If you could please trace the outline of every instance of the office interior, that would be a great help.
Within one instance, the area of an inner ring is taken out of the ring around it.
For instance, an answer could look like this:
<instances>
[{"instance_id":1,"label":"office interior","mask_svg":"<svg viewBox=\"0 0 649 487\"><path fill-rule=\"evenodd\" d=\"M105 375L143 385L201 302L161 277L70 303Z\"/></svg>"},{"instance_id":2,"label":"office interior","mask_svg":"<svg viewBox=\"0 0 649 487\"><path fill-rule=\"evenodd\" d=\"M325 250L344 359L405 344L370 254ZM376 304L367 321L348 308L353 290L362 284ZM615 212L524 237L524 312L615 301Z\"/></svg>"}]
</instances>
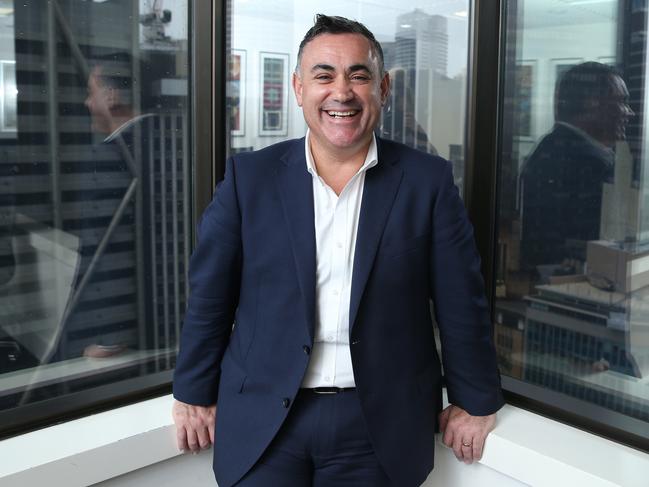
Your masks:
<instances>
[{"instance_id":1,"label":"office interior","mask_svg":"<svg viewBox=\"0 0 649 487\"><path fill-rule=\"evenodd\" d=\"M86 486L213 485L210 452L183 456L174 445L170 386L188 289L186 275L200 214L210 201L229 156L305 135L306 125L290 88L299 44L317 12L363 21L381 44L393 85L376 134L448 159L474 229L494 325L494 339L507 403L478 465L462 466L438 439L436 468L424 485L645 486L649 466L649 119L643 110L649 95L647 34L649 10L646 0L367 0L214 0L0 0L0 485Z\"/></svg>"}]
</instances>

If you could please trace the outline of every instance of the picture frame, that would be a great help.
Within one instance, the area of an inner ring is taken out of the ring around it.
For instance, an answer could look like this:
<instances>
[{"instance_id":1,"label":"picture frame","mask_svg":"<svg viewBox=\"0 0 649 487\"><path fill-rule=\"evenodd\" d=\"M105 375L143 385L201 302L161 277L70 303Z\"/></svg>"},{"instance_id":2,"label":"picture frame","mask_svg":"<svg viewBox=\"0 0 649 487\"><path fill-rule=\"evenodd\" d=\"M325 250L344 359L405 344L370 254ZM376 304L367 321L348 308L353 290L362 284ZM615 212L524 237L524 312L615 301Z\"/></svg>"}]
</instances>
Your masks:
<instances>
[{"instance_id":1,"label":"picture frame","mask_svg":"<svg viewBox=\"0 0 649 487\"><path fill-rule=\"evenodd\" d=\"M0 60L0 134L4 134L4 136L14 136L17 131L17 96L16 73L15 61L11 60Z\"/></svg>"},{"instance_id":2,"label":"picture frame","mask_svg":"<svg viewBox=\"0 0 649 487\"><path fill-rule=\"evenodd\" d=\"M534 116L533 109L535 90L535 81L537 74L537 64L535 60L523 60L516 63L514 78L515 87L514 90L514 122L513 127L514 131L513 135L520 140L531 140L533 136L534 124Z\"/></svg>"},{"instance_id":3,"label":"picture frame","mask_svg":"<svg viewBox=\"0 0 649 487\"><path fill-rule=\"evenodd\" d=\"M289 73L289 54L283 53L260 52L260 73L259 120L259 136L286 136L288 132L288 102L290 78Z\"/></svg>"},{"instance_id":4,"label":"picture frame","mask_svg":"<svg viewBox=\"0 0 649 487\"><path fill-rule=\"evenodd\" d=\"M554 90L554 88L561 77L567 70L576 65L584 62L584 58L571 57L567 58L554 58L549 61L552 67L553 82L552 86Z\"/></svg>"},{"instance_id":5,"label":"picture frame","mask_svg":"<svg viewBox=\"0 0 649 487\"><path fill-rule=\"evenodd\" d=\"M230 54L228 61L227 77L226 82L226 99L227 113L231 136L244 136L246 123L246 96L247 54L246 50L237 49L233 49Z\"/></svg>"}]
</instances>

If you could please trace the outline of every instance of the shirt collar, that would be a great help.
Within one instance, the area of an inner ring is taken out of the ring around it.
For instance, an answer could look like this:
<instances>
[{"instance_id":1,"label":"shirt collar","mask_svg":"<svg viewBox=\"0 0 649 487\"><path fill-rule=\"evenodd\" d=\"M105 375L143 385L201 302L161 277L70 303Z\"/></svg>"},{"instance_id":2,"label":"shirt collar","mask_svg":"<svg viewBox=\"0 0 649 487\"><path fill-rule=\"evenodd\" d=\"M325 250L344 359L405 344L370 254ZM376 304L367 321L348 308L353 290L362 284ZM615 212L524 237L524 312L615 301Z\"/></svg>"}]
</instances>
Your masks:
<instances>
[{"instance_id":1,"label":"shirt collar","mask_svg":"<svg viewBox=\"0 0 649 487\"><path fill-rule=\"evenodd\" d=\"M138 115L127 121L120 126L103 140L102 143L106 143L110 142L120 135L136 123L145 118L153 116L154 115L151 113Z\"/></svg>"},{"instance_id":2,"label":"shirt collar","mask_svg":"<svg viewBox=\"0 0 649 487\"><path fill-rule=\"evenodd\" d=\"M595 147L600 149L608 153L613 153L614 151L591 136L583 130L567 122L561 121L555 121L556 125L562 126L574 132L582 137L591 144Z\"/></svg>"},{"instance_id":3,"label":"shirt collar","mask_svg":"<svg viewBox=\"0 0 649 487\"><path fill-rule=\"evenodd\" d=\"M372 139L364 163L359 170L357 174L363 172L372 167L378 164L378 153L375 133L372 133ZM305 151L307 171L314 177L319 177L311 151L309 143L310 129L307 129L305 140Z\"/></svg>"}]
</instances>

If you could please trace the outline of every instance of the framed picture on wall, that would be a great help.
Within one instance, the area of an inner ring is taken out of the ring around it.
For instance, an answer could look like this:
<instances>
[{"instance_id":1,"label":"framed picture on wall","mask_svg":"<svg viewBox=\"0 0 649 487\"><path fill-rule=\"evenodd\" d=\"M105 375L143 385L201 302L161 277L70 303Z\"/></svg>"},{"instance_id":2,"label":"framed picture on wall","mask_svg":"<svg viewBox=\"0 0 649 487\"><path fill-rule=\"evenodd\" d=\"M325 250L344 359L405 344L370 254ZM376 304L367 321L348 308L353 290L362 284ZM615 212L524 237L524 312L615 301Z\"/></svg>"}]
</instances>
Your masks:
<instances>
[{"instance_id":1,"label":"framed picture on wall","mask_svg":"<svg viewBox=\"0 0 649 487\"><path fill-rule=\"evenodd\" d=\"M554 80L553 87L556 87L556 83L560 80L564 73L574 66L575 66L585 61L583 58L560 58L556 59L551 59L550 61L553 68L554 76Z\"/></svg>"},{"instance_id":2,"label":"framed picture on wall","mask_svg":"<svg viewBox=\"0 0 649 487\"><path fill-rule=\"evenodd\" d=\"M527 61L523 60L516 64L515 79L514 102L513 106L514 114L513 135L524 138L532 137L533 112L532 113L536 71L536 61Z\"/></svg>"},{"instance_id":3,"label":"framed picture on wall","mask_svg":"<svg viewBox=\"0 0 649 487\"><path fill-rule=\"evenodd\" d=\"M260 52L260 106L259 135L269 135L286 136L288 132L288 106L289 84L289 54Z\"/></svg>"},{"instance_id":4,"label":"framed picture on wall","mask_svg":"<svg viewBox=\"0 0 649 487\"><path fill-rule=\"evenodd\" d=\"M16 76L15 61L11 60L0 60L0 134L4 132L4 135L11 134L15 137L15 133L17 130L17 91Z\"/></svg>"},{"instance_id":5,"label":"framed picture on wall","mask_svg":"<svg viewBox=\"0 0 649 487\"><path fill-rule=\"evenodd\" d=\"M228 64L227 77L226 97L227 97L226 103L229 120L231 135L236 136L241 136L245 135L245 103L246 97L245 93L246 67L246 50L233 49L231 53Z\"/></svg>"}]
</instances>

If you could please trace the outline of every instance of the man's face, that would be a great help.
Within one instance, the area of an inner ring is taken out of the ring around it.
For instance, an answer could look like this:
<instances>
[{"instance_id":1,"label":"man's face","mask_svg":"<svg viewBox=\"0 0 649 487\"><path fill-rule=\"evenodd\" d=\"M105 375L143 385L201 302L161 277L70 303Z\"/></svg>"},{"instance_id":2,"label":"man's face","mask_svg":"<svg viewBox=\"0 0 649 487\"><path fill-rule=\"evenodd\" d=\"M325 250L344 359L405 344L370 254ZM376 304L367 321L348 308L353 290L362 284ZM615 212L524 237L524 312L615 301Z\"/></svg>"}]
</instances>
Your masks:
<instances>
[{"instance_id":1,"label":"man's face","mask_svg":"<svg viewBox=\"0 0 649 487\"><path fill-rule=\"evenodd\" d=\"M324 34L315 38L304 47L298 73L293 75L293 84L298 105L302 107L305 120L311 131L311 144L333 155L343 157L351 157L366 149L371 140L372 132L378 123L382 105L389 93L389 76L379 72L378 59L371 49L369 41L363 36L358 34Z\"/></svg>"},{"instance_id":2,"label":"man's face","mask_svg":"<svg viewBox=\"0 0 649 487\"><path fill-rule=\"evenodd\" d=\"M92 126L91 129L96 132L107 133L111 133L111 107L113 103L112 99L114 98L113 90L104 86L101 82L101 71L99 67L94 67L89 76L87 85L88 95L84 102L91 115Z\"/></svg>"},{"instance_id":3,"label":"man's face","mask_svg":"<svg viewBox=\"0 0 649 487\"><path fill-rule=\"evenodd\" d=\"M618 76L614 76L611 80L611 92L606 104L606 112L604 115L604 119L607 126L607 136L614 141L626 140L626 135L625 130L629 120L634 114L628 103L629 93L627 88L622 78Z\"/></svg>"}]
</instances>

